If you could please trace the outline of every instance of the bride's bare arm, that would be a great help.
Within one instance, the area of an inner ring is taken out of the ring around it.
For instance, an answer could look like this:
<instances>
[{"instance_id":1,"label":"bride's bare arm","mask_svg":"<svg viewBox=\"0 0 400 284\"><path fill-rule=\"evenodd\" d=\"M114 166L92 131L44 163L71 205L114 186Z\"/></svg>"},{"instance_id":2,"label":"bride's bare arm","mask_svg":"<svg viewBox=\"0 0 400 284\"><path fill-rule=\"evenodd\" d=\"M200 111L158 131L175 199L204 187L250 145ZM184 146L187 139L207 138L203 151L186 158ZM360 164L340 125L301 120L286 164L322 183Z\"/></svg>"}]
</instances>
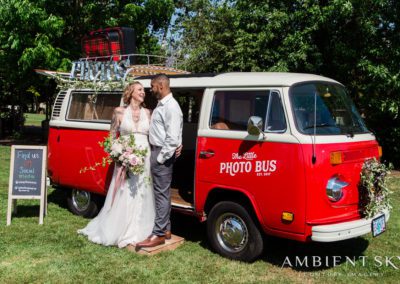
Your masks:
<instances>
[{"instance_id":1,"label":"bride's bare arm","mask_svg":"<svg viewBox=\"0 0 400 284\"><path fill-rule=\"evenodd\" d=\"M110 133L112 138L114 139L116 138L118 133L121 120L122 116L123 116L124 108L120 107L118 107L114 109L113 115L111 120Z\"/></svg>"}]
</instances>

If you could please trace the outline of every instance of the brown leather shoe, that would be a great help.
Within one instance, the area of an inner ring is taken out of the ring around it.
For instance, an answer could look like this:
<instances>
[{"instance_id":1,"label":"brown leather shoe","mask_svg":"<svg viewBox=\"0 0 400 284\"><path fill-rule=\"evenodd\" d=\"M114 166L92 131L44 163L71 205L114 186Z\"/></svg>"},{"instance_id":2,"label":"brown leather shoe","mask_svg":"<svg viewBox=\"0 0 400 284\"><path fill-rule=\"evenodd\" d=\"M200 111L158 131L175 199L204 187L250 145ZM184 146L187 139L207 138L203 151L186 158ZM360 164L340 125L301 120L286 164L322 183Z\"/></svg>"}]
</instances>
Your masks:
<instances>
[{"instance_id":1,"label":"brown leather shoe","mask_svg":"<svg viewBox=\"0 0 400 284\"><path fill-rule=\"evenodd\" d=\"M171 238L171 231L167 230L165 232L165 238L166 240L170 240Z\"/></svg>"},{"instance_id":2,"label":"brown leather shoe","mask_svg":"<svg viewBox=\"0 0 400 284\"><path fill-rule=\"evenodd\" d=\"M151 237L154 236L152 234L150 235L144 240L140 242L136 243L136 245L134 246L139 247L141 244L149 242Z\"/></svg>"},{"instance_id":3,"label":"brown leather shoe","mask_svg":"<svg viewBox=\"0 0 400 284\"><path fill-rule=\"evenodd\" d=\"M161 236L153 235L151 237L143 241L136 244L137 247L154 247L165 243L165 236Z\"/></svg>"}]
</instances>

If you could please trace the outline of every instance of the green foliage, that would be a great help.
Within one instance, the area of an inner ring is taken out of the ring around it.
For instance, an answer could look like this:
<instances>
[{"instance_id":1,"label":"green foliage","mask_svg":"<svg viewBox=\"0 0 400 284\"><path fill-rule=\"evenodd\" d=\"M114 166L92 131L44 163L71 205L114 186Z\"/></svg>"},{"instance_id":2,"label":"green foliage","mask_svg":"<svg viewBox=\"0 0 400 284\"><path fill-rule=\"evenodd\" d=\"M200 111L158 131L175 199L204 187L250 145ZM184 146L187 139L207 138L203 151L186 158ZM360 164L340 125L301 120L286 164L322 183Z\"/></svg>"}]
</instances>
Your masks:
<instances>
[{"instance_id":1,"label":"green foliage","mask_svg":"<svg viewBox=\"0 0 400 284\"><path fill-rule=\"evenodd\" d=\"M89 89L94 90L94 93L97 94L97 92L101 90L106 91L123 90L125 86L131 82L131 78L126 79L128 80L122 81L123 80L117 81L94 81L72 80L66 80L59 77L55 77L57 84L57 88L61 90L66 90L70 88L79 89Z\"/></svg>"},{"instance_id":2,"label":"green foliage","mask_svg":"<svg viewBox=\"0 0 400 284\"><path fill-rule=\"evenodd\" d=\"M217 1L207 0L180 0L176 31L180 33L181 40L177 48L188 57L189 69L198 72L255 71L277 71L315 73L336 79L345 85L366 119L368 125L377 135L378 140L384 148L384 158L393 162L396 166L400 166L400 151L395 141L400 141L400 119L398 115L400 106L400 70L397 65L400 60L400 2L392 0L345 0L323 1L301 0L279 1L266 0L262 1L228 0Z\"/></svg>"},{"instance_id":3,"label":"green foliage","mask_svg":"<svg viewBox=\"0 0 400 284\"><path fill-rule=\"evenodd\" d=\"M27 89L32 85L41 95L41 101L51 101L54 95L55 84L44 79L34 73L34 68L64 71L69 71L71 67L71 61L81 57L81 39L89 31L114 26L123 26L135 28L137 51L143 53L161 54L164 52L159 45L159 39L165 36L169 27L169 22L174 10L174 2L169 0L103 1L92 0L84 1L78 0L68 1L32 0L0 0L0 100L8 104L25 105L33 101L31 93L27 93Z\"/></svg>"},{"instance_id":4,"label":"green foliage","mask_svg":"<svg viewBox=\"0 0 400 284\"><path fill-rule=\"evenodd\" d=\"M0 134L4 136L12 136L18 139L21 135L22 129L25 119L22 109L20 108L8 109L10 108L2 108L0 111L1 128Z\"/></svg>"},{"instance_id":5,"label":"green foliage","mask_svg":"<svg viewBox=\"0 0 400 284\"><path fill-rule=\"evenodd\" d=\"M38 92L34 86L30 86L27 90L27 92L32 93L34 97L40 97L40 93Z\"/></svg>"},{"instance_id":6,"label":"green foliage","mask_svg":"<svg viewBox=\"0 0 400 284\"><path fill-rule=\"evenodd\" d=\"M377 214L385 210L389 211L392 209L391 200L389 196L392 193L389 188L387 182L388 174L390 174L391 165L390 167L378 162L375 158L365 161L362 168L360 182L360 188L361 204L363 209L363 213L367 218L371 218Z\"/></svg>"}]
</instances>

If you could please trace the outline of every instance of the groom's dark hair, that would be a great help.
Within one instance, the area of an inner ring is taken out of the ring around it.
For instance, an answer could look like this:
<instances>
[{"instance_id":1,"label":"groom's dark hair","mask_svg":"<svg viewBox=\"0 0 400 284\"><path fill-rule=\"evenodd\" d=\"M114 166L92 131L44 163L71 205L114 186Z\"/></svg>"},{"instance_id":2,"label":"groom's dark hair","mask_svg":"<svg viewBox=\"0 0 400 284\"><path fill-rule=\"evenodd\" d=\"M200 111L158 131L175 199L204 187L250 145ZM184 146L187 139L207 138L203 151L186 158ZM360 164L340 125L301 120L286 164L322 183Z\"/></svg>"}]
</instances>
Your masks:
<instances>
[{"instance_id":1,"label":"groom's dark hair","mask_svg":"<svg viewBox=\"0 0 400 284\"><path fill-rule=\"evenodd\" d=\"M170 81L167 75L162 73L163 74L158 74L153 77L152 80L154 82L165 82L168 87L169 87L170 83Z\"/></svg>"}]
</instances>

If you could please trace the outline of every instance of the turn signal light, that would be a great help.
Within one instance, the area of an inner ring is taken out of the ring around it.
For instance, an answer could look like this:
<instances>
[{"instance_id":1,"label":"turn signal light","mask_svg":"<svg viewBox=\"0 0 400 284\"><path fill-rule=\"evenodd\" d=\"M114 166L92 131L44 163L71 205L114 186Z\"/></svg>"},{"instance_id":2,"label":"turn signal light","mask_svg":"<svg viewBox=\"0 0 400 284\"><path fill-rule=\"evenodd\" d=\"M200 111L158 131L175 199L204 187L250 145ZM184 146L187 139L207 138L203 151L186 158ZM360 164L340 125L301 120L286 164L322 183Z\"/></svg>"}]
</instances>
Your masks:
<instances>
[{"instance_id":1,"label":"turn signal light","mask_svg":"<svg viewBox=\"0 0 400 284\"><path fill-rule=\"evenodd\" d=\"M288 222L292 222L294 218L294 214L290 212L283 212L282 215L282 220Z\"/></svg>"},{"instance_id":2,"label":"turn signal light","mask_svg":"<svg viewBox=\"0 0 400 284\"><path fill-rule=\"evenodd\" d=\"M341 152L331 152L330 155L330 163L333 165L337 165L343 163L343 153Z\"/></svg>"},{"instance_id":3,"label":"turn signal light","mask_svg":"<svg viewBox=\"0 0 400 284\"><path fill-rule=\"evenodd\" d=\"M378 153L380 159L382 156L382 147L380 146L378 146Z\"/></svg>"}]
</instances>

